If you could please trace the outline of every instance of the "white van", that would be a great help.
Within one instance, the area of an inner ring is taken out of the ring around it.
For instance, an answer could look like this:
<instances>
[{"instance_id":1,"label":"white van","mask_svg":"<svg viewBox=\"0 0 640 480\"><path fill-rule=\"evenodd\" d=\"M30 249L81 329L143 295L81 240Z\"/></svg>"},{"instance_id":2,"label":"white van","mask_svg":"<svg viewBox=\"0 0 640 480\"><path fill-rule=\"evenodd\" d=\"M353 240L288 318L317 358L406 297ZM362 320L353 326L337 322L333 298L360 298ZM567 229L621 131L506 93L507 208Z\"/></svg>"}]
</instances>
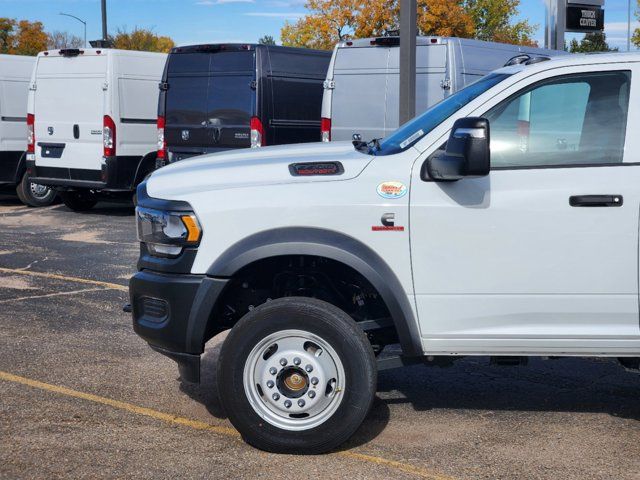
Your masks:
<instances>
[{"instance_id":1,"label":"white van","mask_svg":"<svg viewBox=\"0 0 640 480\"><path fill-rule=\"evenodd\" d=\"M395 35L375 38L357 39L341 42L335 47L324 86L321 135L322 141L339 140L351 140L354 133L360 134L363 139L382 138L399 128L399 50L400 38ZM501 67L512 58L521 55L541 57L564 54L564 52L468 39L443 37L418 37L416 57L417 74L416 83L416 115L493 70Z\"/></svg>"},{"instance_id":2,"label":"white van","mask_svg":"<svg viewBox=\"0 0 640 480\"><path fill-rule=\"evenodd\" d=\"M27 102L29 81L35 62L35 57L12 55L0 55L0 185L4 186L8 185L12 188L16 187L17 193L22 202L30 206L44 206L50 204L55 198L56 192L46 187L31 182L26 174L25 155L27 144Z\"/></svg>"},{"instance_id":3,"label":"white van","mask_svg":"<svg viewBox=\"0 0 640 480\"><path fill-rule=\"evenodd\" d=\"M59 190L63 202L70 208L77 211L89 209L95 205L99 195L113 197L123 193L130 195L140 181L155 168L157 145L157 128L156 124L159 84L166 59L166 54L106 49L64 49L39 53L31 80L28 109L28 122L30 133L29 152L27 162L33 180Z\"/></svg>"}]
</instances>

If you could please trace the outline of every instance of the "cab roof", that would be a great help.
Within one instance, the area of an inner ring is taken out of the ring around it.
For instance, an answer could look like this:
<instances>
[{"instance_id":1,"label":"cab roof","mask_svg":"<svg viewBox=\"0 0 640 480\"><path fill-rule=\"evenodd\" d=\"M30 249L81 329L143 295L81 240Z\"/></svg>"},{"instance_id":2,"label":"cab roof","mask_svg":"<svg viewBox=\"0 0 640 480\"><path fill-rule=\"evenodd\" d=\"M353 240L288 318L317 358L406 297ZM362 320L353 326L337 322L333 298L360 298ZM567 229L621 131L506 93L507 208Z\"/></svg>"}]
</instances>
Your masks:
<instances>
[{"instance_id":1,"label":"cab roof","mask_svg":"<svg viewBox=\"0 0 640 480\"><path fill-rule=\"evenodd\" d=\"M515 74L524 71L532 73L561 67L574 66L591 65L607 63L617 64L622 63L633 63L640 62L640 52L609 52L605 53L573 54L557 56L551 56L548 60L531 64L521 64L504 67L495 71L497 73Z\"/></svg>"}]
</instances>

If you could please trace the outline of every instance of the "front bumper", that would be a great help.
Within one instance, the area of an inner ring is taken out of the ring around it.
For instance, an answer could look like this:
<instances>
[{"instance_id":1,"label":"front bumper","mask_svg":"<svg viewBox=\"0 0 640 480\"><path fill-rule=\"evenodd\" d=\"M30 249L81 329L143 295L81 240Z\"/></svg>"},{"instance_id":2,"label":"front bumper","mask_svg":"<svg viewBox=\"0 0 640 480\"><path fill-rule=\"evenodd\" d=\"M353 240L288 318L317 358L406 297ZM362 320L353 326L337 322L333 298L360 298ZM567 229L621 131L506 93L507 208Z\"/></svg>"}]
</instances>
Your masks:
<instances>
[{"instance_id":1,"label":"front bumper","mask_svg":"<svg viewBox=\"0 0 640 480\"><path fill-rule=\"evenodd\" d=\"M191 382L199 382L200 374L200 356L204 350L206 340L223 330L211 319L215 305L228 280L209 277L204 275L159 273L144 270L135 274L130 280L129 287L133 318L134 331L145 340L155 350L175 360L179 364L181 379Z\"/></svg>"}]
</instances>

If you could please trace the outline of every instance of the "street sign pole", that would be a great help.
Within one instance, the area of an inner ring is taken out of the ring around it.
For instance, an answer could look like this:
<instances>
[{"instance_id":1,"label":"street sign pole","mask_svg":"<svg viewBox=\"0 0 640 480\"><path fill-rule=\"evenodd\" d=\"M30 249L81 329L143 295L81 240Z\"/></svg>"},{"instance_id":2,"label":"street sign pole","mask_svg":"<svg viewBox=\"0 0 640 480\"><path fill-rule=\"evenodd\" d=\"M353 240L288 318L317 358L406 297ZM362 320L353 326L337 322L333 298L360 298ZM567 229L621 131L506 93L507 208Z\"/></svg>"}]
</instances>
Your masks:
<instances>
[{"instance_id":1,"label":"street sign pole","mask_svg":"<svg viewBox=\"0 0 640 480\"><path fill-rule=\"evenodd\" d=\"M565 39L566 11L566 0L546 0L546 10L545 41L545 48L557 50L564 50Z\"/></svg>"},{"instance_id":2,"label":"street sign pole","mask_svg":"<svg viewBox=\"0 0 640 480\"><path fill-rule=\"evenodd\" d=\"M417 0L400 0L400 71L399 84L400 88L399 119L400 124L404 124L415 116L416 80L416 48L417 26Z\"/></svg>"}]
</instances>

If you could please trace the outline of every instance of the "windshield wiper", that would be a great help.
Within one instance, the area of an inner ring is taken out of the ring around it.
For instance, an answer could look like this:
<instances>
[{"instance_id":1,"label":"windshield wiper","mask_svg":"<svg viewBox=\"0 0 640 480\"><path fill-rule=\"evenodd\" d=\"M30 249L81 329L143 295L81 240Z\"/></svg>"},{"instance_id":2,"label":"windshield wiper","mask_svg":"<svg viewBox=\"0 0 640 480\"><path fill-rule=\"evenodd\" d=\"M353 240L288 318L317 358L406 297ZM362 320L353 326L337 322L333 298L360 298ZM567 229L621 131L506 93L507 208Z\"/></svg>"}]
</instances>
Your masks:
<instances>
[{"instance_id":1,"label":"windshield wiper","mask_svg":"<svg viewBox=\"0 0 640 480\"><path fill-rule=\"evenodd\" d=\"M368 154L375 154L376 151L380 150L380 138L375 138L368 142L362 141L360 134L354 134L353 137L352 143L355 149L359 151L364 152Z\"/></svg>"}]
</instances>

